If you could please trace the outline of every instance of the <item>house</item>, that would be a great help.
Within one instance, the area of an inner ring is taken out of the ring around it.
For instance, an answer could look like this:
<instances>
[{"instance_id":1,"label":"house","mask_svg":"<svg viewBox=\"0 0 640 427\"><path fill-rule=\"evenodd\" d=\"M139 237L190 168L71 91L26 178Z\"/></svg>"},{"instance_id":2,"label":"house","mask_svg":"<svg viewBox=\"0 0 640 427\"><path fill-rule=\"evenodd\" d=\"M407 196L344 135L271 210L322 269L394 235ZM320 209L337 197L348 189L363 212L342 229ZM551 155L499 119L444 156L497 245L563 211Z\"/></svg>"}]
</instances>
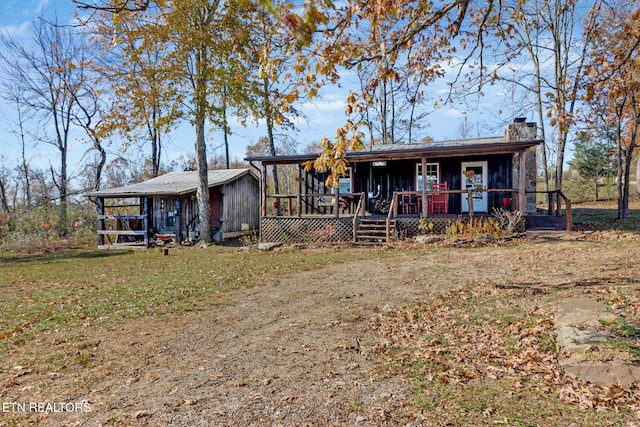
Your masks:
<instances>
[{"instance_id":1,"label":"house","mask_svg":"<svg viewBox=\"0 0 640 427\"><path fill-rule=\"evenodd\" d=\"M87 193L85 196L95 199L98 206L98 248L107 248L133 246L147 246L156 239L173 240L179 243L187 241L196 241L200 233L196 192L198 180L198 173L194 171L173 172L139 183ZM244 234L257 230L259 223L259 180L256 172L247 168L243 169L208 170L208 178L212 228L214 229L214 239L219 240Z\"/></svg>"},{"instance_id":2,"label":"house","mask_svg":"<svg viewBox=\"0 0 640 427\"><path fill-rule=\"evenodd\" d=\"M407 235L417 234L420 218L428 218L439 232L443 232L451 218L469 217L492 214L494 208L520 211L523 215L536 213L536 147L543 142L536 137L536 125L519 119L507 127L504 136L499 137L410 144L375 145L361 151L348 151L346 157L350 167L347 175L340 179L339 187L330 188L325 184L326 174L304 170L303 164L316 158L317 154L254 157L245 159L261 170L260 241L306 242L359 240L357 236L370 234L376 240L389 239L391 223ZM271 194L269 187L269 172L272 165L298 165L297 192L293 194Z\"/></svg>"}]
</instances>

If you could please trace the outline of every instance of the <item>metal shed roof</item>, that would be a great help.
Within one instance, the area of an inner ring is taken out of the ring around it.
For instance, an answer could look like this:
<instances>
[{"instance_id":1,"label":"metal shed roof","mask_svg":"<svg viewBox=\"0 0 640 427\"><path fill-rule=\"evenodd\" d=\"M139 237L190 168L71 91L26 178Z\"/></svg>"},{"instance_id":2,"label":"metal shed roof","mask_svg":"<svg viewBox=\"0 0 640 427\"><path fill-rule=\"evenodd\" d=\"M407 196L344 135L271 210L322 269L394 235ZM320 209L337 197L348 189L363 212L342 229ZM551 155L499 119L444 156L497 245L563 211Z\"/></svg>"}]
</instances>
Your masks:
<instances>
[{"instance_id":1,"label":"metal shed roof","mask_svg":"<svg viewBox=\"0 0 640 427\"><path fill-rule=\"evenodd\" d=\"M170 196L187 194L196 191L198 180L198 171L186 171L184 172L172 172L135 184L85 193L86 197L111 197ZM257 179L256 174L251 169L246 168L242 169L234 169L208 170L208 184L210 188L226 184L235 180L247 174L251 175Z\"/></svg>"}]
</instances>

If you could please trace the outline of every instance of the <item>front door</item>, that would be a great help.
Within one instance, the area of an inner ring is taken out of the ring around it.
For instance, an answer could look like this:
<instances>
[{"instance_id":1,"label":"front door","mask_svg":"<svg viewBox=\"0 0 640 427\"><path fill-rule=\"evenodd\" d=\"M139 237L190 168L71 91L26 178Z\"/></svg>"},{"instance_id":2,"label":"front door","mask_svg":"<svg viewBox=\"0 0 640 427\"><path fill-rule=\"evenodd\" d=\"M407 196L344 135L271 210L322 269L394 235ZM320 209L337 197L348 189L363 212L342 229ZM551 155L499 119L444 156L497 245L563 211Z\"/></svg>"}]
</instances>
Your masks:
<instances>
[{"instance_id":1,"label":"front door","mask_svg":"<svg viewBox=\"0 0 640 427\"><path fill-rule=\"evenodd\" d=\"M461 166L462 190L476 190L487 189L487 161L477 161L473 162L462 162ZM488 193L485 191L472 191L473 212L488 212ZM462 199L462 212L469 212L469 200L468 193L461 195Z\"/></svg>"}]
</instances>

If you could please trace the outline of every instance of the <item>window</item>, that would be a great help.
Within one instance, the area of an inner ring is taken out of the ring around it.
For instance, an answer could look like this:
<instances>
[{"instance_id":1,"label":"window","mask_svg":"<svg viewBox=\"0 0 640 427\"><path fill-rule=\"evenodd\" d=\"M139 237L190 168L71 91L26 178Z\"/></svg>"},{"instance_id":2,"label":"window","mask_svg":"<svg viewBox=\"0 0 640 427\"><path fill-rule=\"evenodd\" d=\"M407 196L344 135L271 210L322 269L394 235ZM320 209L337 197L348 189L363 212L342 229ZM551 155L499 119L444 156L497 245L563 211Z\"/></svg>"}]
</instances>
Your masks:
<instances>
[{"instance_id":1,"label":"window","mask_svg":"<svg viewBox=\"0 0 640 427\"><path fill-rule=\"evenodd\" d=\"M426 163L426 184L427 182L426 190L431 190L431 184L439 182L439 163ZM423 184L422 163L417 163L417 171L416 175L417 179L416 186L416 191L423 191Z\"/></svg>"},{"instance_id":2,"label":"window","mask_svg":"<svg viewBox=\"0 0 640 427\"><path fill-rule=\"evenodd\" d=\"M351 187L351 170L350 167L347 176L339 178L339 193L342 194L347 194L352 192Z\"/></svg>"}]
</instances>

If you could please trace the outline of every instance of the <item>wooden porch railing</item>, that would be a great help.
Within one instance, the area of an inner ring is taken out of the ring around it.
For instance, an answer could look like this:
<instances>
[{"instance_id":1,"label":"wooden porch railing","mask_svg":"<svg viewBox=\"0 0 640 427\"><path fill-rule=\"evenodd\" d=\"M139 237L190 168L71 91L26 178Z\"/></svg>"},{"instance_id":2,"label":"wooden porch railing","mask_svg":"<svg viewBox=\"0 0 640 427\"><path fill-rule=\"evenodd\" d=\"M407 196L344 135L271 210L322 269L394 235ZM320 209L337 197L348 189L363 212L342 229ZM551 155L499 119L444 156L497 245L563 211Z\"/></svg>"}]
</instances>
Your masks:
<instances>
[{"instance_id":1,"label":"wooden porch railing","mask_svg":"<svg viewBox=\"0 0 640 427\"><path fill-rule=\"evenodd\" d=\"M397 207L396 205L397 201L397 197L396 193L394 193L394 197L392 199L389 210L386 220L386 239L387 243L389 243L391 239L391 216L392 212L397 212Z\"/></svg>"},{"instance_id":2,"label":"wooden porch railing","mask_svg":"<svg viewBox=\"0 0 640 427\"><path fill-rule=\"evenodd\" d=\"M510 194L511 203L511 207L517 209L518 195L519 189L465 189L463 190L450 190L434 192L432 191L425 191L424 194L427 196L432 195L436 193L441 194L454 194L467 195L468 201L468 216L474 216L473 193L479 191L489 193L505 193ZM398 206L399 208L398 198L407 195L422 197L423 191L401 191L393 193L393 201L395 201L395 208L393 212L393 216L398 216ZM426 210L426 205L423 200L423 205L419 207L419 212L424 212L423 206Z\"/></svg>"},{"instance_id":3,"label":"wooden porch railing","mask_svg":"<svg viewBox=\"0 0 640 427\"><path fill-rule=\"evenodd\" d=\"M360 197L353 217L352 224L353 242L356 242L357 238L357 219L361 211L362 213L363 218L365 213L364 204L365 200L366 200L364 191L360 193Z\"/></svg>"},{"instance_id":4,"label":"wooden porch railing","mask_svg":"<svg viewBox=\"0 0 640 427\"><path fill-rule=\"evenodd\" d=\"M548 201L548 208L547 215L561 216L562 208L562 203L564 200L565 210L565 227L566 231L572 231L572 207L571 200L564 195L561 190L551 190L547 191L530 191L526 193L539 194L546 194Z\"/></svg>"},{"instance_id":5,"label":"wooden porch railing","mask_svg":"<svg viewBox=\"0 0 640 427\"><path fill-rule=\"evenodd\" d=\"M148 246L148 231L146 228L146 215L98 215L98 221L100 225L97 231L97 233L101 241L99 245L104 245L103 237L112 235L116 236L114 244L118 242L120 236L127 236L140 239L139 243L145 246ZM130 224L130 221L139 221L141 226L140 229L133 229Z\"/></svg>"},{"instance_id":6,"label":"wooden porch railing","mask_svg":"<svg viewBox=\"0 0 640 427\"><path fill-rule=\"evenodd\" d=\"M360 206L360 200L363 204L366 200L366 194L364 193L345 193L331 194L325 193L303 194L271 194L266 196L267 201L262 210L264 216L268 216L268 211L267 204L269 204L268 200L272 201L273 208L276 216L296 216L301 217L303 214L302 210L312 210L311 214L326 215L326 209L330 209L334 217L339 218L341 212L357 216L360 208L353 209L357 197L359 200L357 205ZM347 200L347 204L343 205L344 200Z\"/></svg>"}]
</instances>

